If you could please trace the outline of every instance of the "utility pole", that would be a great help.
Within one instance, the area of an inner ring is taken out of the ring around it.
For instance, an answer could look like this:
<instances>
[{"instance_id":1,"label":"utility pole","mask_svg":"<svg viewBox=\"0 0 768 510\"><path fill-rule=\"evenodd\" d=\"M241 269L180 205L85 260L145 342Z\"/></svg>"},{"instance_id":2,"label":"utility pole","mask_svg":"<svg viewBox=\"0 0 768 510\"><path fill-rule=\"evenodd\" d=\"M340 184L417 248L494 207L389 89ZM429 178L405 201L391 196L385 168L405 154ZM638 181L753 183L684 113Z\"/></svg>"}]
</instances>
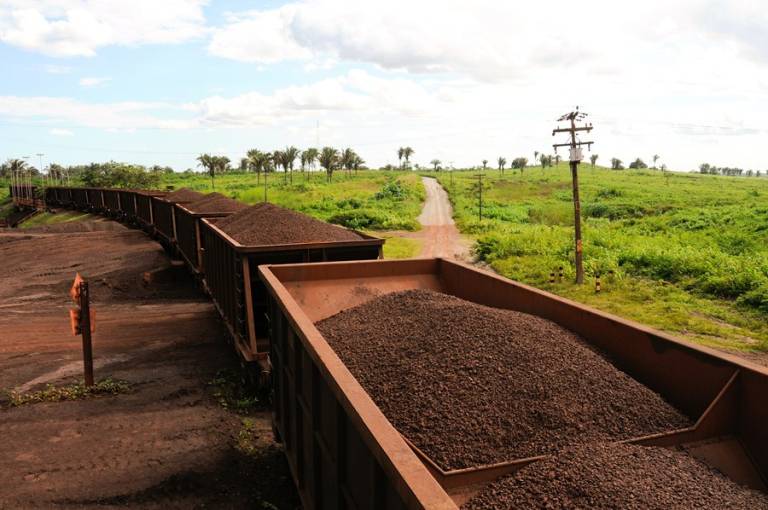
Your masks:
<instances>
[{"instance_id":1,"label":"utility pole","mask_svg":"<svg viewBox=\"0 0 768 510\"><path fill-rule=\"evenodd\" d=\"M576 284L583 284L584 279L583 258L583 251L581 231L580 205L578 175L578 165L583 158L582 146L586 145L590 151L593 141L585 142L577 141L577 132L590 132L593 128L591 123L577 127L576 122L584 119L588 114L579 111L578 106L575 111L570 112L559 118L558 122L568 121L571 127L554 129L551 135L555 136L558 133L570 133L570 142L552 145L557 153L558 147L568 147L570 151L570 167L571 171L574 209L574 217Z\"/></svg>"},{"instance_id":2,"label":"utility pole","mask_svg":"<svg viewBox=\"0 0 768 510\"><path fill-rule=\"evenodd\" d=\"M478 204L479 208L478 210L479 220L482 221L482 192L483 186L482 182L483 176L482 172L475 175L478 179Z\"/></svg>"},{"instance_id":3,"label":"utility pole","mask_svg":"<svg viewBox=\"0 0 768 510\"><path fill-rule=\"evenodd\" d=\"M46 176L43 171L43 164L42 159L44 155L43 153L37 153L36 155L38 156L39 160L39 170L43 184L43 188L45 188L50 185ZM47 193L43 192L43 201Z\"/></svg>"},{"instance_id":4,"label":"utility pole","mask_svg":"<svg viewBox=\"0 0 768 510\"><path fill-rule=\"evenodd\" d=\"M28 188L27 187L29 172L22 169L21 172L21 180L22 186L20 190L22 195L22 199L26 200ZM31 156L22 156L22 159L27 163Z\"/></svg>"}]
</instances>

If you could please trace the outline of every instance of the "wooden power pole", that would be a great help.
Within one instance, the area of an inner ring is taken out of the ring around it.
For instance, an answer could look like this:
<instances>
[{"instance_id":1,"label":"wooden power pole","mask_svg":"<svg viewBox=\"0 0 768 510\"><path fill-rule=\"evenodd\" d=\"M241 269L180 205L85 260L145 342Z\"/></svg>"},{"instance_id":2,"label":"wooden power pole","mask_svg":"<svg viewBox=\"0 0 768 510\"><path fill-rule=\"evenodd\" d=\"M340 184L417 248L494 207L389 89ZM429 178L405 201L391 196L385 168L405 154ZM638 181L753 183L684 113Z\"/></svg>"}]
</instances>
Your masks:
<instances>
[{"instance_id":1,"label":"wooden power pole","mask_svg":"<svg viewBox=\"0 0 768 510\"><path fill-rule=\"evenodd\" d=\"M578 165L583 158L583 153L581 147L586 145L590 150L593 142L583 142L577 140L577 133L582 131L590 132L593 128L591 123L581 126L577 126L576 123L583 120L588 114L579 111L577 106L575 111L569 112L558 119L558 122L568 121L571 126L564 128L558 128L553 130L553 136L558 133L566 133L570 134L570 139L569 143L553 144L556 153L559 147L568 147L570 150L570 166L572 178L572 183L574 210L575 255L576 283L582 285L584 281L583 258L583 252L581 231L579 190L578 175Z\"/></svg>"}]
</instances>

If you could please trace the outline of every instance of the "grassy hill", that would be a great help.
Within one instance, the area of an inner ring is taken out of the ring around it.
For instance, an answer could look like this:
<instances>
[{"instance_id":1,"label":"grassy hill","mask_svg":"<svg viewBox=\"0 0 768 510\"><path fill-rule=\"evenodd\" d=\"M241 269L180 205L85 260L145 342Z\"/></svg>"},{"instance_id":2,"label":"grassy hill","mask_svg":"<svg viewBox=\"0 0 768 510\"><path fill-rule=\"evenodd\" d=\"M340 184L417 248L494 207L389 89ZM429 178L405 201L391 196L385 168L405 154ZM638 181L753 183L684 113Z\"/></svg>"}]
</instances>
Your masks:
<instances>
[{"instance_id":1,"label":"grassy hill","mask_svg":"<svg viewBox=\"0 0 768 510\"><path fill-rule=\"evenodd\" d=\"M707 344L749 350L768 350L768 179L725 177L652 171L614 171L582 165L580 170L585 268L589 281L583 286L572 285L573 217L570 171L565 163L554 169L529 168L522 172L485 171L483 219L479 221L477 172L437 173L454 203L456 220L461 230L477 238L476 254L501 274ZM564 281L549 284L550 273L564 267ZM603 291L597 295L594 289L594 277L600 274Z\"/></svg>"}]
</instances>

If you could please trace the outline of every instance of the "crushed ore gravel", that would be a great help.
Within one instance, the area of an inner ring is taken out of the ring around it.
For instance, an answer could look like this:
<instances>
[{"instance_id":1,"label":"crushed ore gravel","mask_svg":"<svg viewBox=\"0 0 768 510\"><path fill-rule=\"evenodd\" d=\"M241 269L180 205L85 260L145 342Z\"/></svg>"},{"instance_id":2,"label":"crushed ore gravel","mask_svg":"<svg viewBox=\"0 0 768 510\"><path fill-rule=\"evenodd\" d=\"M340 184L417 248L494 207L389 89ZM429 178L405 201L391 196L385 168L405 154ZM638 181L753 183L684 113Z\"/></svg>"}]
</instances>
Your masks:
<instances>
[{"instance_id":1,"label":"crushed ore gravel","mask_svg":"<svg viewBox=\"0 0 768 510\"><path fill-rule=\"evenodd\" d=\"M362 239L359 235L354 232L316 219L309 216L268 203L263 203L242 210L215 223L224 232L243 245L273 245L299 243L349 241L358 241Z\"/></svg>"},{"instance_id":2,"label":"crushed ore gravel","mask_svg":"<svg viewBox=\"0 0 768 510\"><path fill-rule=\"evenodd\" d=\"M745 509L755 510L768 508L768 496L741 486L686 453L662 448L617 444L592 444L566 449L556 456L532 464L511 475L491 484L462 506L462 510L488 510L546 508L621 509Z\"/></svg>"},{"instance_id":3,"label":"crushed ore gravel","mask_svg":"<svg viewBox=\"0 0 768 510\"><path fill-rule=\"evenodd\" d=\"M189 210L198 213L217 213L236 212L244 209L248 207L247 205L216 192L207 195L203 198L197 201L184 205Z\"/></svg>"},{"instance_id":4,"label":"crushed ore gravel","mask_svg":"<svg viewBox=\"0 0 768 510\"><path fill-rule=\"evenodd\" d=\"M561 448L591 441L613 441L687 427L692 422L651 390L618 369L573 333L547 320L520 312L487 307L434 291L411 290L384 295L319 322L317 327L363 387L399 431L445 470L472 467L551 453Z\"/></svg>"},{"instance_id":5,"label":"crushed ore gravel","mask_svg":"<svg viewBox=\"0 0 768 510\"><path fill-rule=\"evenodd\" d=\"M181 188L181 189L168 193L163 197L168 201L176 203L190 202L194 202L205 198L205 194L186 188Z\"/></svg>"}]
</instances>

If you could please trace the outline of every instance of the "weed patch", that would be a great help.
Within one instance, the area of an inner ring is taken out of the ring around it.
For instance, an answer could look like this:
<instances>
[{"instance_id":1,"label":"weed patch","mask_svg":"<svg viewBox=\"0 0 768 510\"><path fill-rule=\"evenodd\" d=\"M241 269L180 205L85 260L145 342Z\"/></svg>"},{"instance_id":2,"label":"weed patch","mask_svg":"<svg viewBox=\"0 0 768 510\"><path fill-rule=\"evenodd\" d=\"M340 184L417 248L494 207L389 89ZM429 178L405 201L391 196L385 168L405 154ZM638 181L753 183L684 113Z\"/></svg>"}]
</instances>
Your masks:
<instances>
[{"instance_id":1,"label":"weed patch","mask_svg":"<svg viewBox=\"0 0 768 510\"><path fill-rule=\"evenodd\" d=\"M126 393L131 390L131 384L125 381L108 378L97 382L92 387L86 387L82 381L62 386L47 385L43 390L27 393L6 392L5 407L16 407L24 405L46 402L55 402L81 400L88 398Z\"/></svg>"}]
</instances>

